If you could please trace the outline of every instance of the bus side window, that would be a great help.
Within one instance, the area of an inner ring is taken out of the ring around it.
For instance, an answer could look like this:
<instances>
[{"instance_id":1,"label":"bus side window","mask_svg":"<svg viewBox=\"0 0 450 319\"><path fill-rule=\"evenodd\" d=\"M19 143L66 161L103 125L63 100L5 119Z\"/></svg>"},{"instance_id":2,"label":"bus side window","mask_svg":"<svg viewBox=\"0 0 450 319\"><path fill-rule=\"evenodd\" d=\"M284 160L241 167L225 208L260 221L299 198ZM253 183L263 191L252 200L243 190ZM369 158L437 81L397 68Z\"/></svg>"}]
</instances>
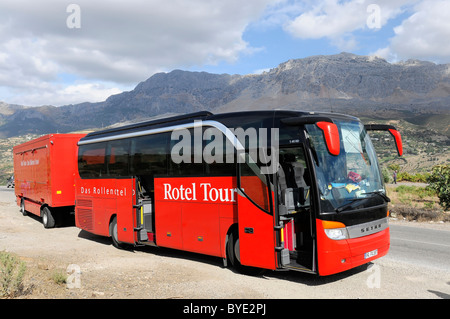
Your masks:
<instances>
[{"instance_id":1,"label":"bus side window","mask_svg":"<svg viewBox=\"0 0 450 319\"><path fill-rule=\"evenodd\" d=\"M245 156L245 162L239 164L240 175L239 177L240 183L239 187L244 194L255 204L261 209L267 212L270 212L270 204L268 183L268 179L266 175L261 174L260 169L252 160L246 153Z\"/></svg>"},{"instance_id":2,"label":"bus side window","mask_svg":"<svg viewBox=\"0 0 450 319\"><path fill-rule=\"evenodd\" d=\"M90 144L81 146L79 150L78 162L79 172L81 178L95 178L102 177L106 175L106 165L105 161L106 157L106 143L98 143L94 144Z\"/></svg>"},{"instance_id":3,"label":"bus side window","mask_svg":"<svg viewBox=\"0 0 450 319\"><path fill-rule=\"evenodd\" d=\"M129 148L130 140L119 140L110 142L109 154L108 169L108 177L122 177L129 176Z\"/></svg>"},{"instance_id":4,"label":"bus side window","mask_svg":"<svg viewBox=\"0 0 450 319\"><path fill-rule=\"evenodd\" d=\"M194 129L188 129L183 136L178 139L170 139L168 154L169 167L168 176L204 176L202 150L202 145L195 145L194 136ZM171 156L178 156L180 160L174 161ZM172 154L172 150L179 150L178 154ZM190 137L190 143L188 142Z\"/></svg>"},{"instance_id":5,"label":"bus side window","mask_svg":"<svg viewBox=\"0 0 450 319\"><path fill-rule=\"evenodd\" d=\"M205 174L209 176L236 176L236 161L234 147L230 141L225 136L222 132L215 128L211 127L204 130L204 141L203 156L205 163Z\"/></svg>"},{"instance_id":6,"label":"bus side window","mask_svg":"<svg viewBox=\"0 0 450 319\"><path fill-rule=\"evenodd\" d=\"M136 176L143 175L141 176L150 175L167 175L167 141L168 135L166 132L161 134L148 135L135 138L132 142L131 163L130 173Z\"/></svg>"}]
</instances>

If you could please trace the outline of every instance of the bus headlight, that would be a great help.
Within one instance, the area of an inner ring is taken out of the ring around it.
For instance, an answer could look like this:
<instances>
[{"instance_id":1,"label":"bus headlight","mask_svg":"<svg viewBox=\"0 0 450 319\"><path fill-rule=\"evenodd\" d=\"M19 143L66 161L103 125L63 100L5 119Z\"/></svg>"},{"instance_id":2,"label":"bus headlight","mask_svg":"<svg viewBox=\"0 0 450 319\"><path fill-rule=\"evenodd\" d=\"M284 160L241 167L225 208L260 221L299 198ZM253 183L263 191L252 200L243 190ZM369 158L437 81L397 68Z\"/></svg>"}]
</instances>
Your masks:
<instances>
[{"instance_id":1,"label":"bus headlight","mask_svg":"<svg viewBox=\"0 0 450 319\"><path fill-rule=\"evenodd\" d=\"M325 232L326 234L330 239L337 240L347 239L348 237L348 233L346 228L337 228L333 229L325 229Z\"/></svg>"},{"instance_id":2,"label":"bus headlight","mask_svg":"<svg viewBox=\"0 0 450 319\"><path fill-rule=\"evenodd\" d=\"M322 224L325 232L327 236L331 239L336 240L340 240L347 239L348 237L348 232L344 224L340 222L328 221L324 221L323 219Z\"/></svg>"}]
</instances>

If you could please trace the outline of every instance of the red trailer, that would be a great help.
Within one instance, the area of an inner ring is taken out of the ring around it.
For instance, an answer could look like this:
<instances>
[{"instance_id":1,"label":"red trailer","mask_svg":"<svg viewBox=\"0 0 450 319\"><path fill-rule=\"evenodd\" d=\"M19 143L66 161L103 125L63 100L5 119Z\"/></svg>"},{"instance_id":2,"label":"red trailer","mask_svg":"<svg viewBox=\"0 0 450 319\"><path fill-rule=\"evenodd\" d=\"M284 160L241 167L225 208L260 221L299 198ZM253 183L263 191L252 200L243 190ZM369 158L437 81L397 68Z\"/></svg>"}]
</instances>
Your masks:
<instances>
[{"instance_id":1,"label":"red trailer","mask_svg":"<svg viewBox=\"0 0 450 319\"><path fill-rule=\"evenodd\" d=\"M74 175L77 170L77 142L86 134L50 134L13 147L14 161L14 171L16 184L15 188L15 192L17 203L20 207L21 212L25 215L29 213L42 217L45 228L52 228L62 220L64 215L74 212L75 199L74 184Z\"/></svg>"}]
</instances>

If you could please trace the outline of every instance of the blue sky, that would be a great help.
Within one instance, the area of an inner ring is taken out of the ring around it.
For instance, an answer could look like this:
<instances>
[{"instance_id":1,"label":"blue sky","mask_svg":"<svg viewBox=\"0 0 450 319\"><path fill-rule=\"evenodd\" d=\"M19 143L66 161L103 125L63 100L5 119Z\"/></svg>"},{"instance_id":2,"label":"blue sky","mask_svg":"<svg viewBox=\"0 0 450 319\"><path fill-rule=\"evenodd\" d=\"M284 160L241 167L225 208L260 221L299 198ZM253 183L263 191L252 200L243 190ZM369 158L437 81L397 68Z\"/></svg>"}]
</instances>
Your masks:
<instances>
[{"instance_id":1,"label":"blue sky","mask_svg":"<svg viewBox=\"0 0 450 319\"><path fill-rule=\"evenodd\" d=\"M159 72L169 72L175 69L235 74L254 74L273 68L286 61L316 55L326 55L348 52L361 55L377 55L393 63L409 59L418 59L450 64L450 0L253 0L153 0L101 1L75 0L68 2L57 0L26 1L22 0L5 0L0 3L0 102L32 106L45 105L61 105L105 100L108 96L132 89L140 82Z\"/></svg>"}]
</instances>

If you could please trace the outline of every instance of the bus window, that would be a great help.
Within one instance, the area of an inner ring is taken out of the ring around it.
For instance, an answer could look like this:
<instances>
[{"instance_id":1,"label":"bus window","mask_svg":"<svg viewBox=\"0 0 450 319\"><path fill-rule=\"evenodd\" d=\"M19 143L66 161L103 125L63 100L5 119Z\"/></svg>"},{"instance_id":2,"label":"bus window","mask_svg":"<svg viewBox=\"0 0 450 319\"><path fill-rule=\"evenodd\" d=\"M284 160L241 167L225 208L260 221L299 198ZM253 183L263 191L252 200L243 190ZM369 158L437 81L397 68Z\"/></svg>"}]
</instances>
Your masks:
<instances>
[{"instance_id":1,"label":"bus window","mask_svg":"<svg viewBox=\"0 0 450 319\"><path fill-rule=\"evenodd\" d=\"M135 138L132 143L131 162L132 164L131 169L131 173L136 176L155 175L167 175L167 159L168 155L167 150L167 140L169 135L166 132L161 134L148 135Z\"/></svg>"},{"instance_id":2,"label":"bus window","mask_svg":"<svg viewBox=\"0 0 450 319\"><path fill-rule=\"evenodd\" d=\"M170 139L169 158L169 176L204 176L203 165L202 143L196 145L196 143L193 129L185 129L178 139ZM181 162L172 160L171 155L173 150L179 151L178 152L177 156L182 159Z\"/></svg>"},{"instance_id":3,"label":"bus window","mask_svg":"<svg viewBox=\"0 0 450 319\"><path fill-rule=\"evenodd\" d=\"M109 150L108 173L108 177L120 177L129 176L129 144L130 144L129 140L123 139L125 140L118 140L109 142Z\"/></svg>"},{"instance_id":4,"label":"bus window","mask_svg":"<svg viewBox=\"0 0 450 319\"><path fill-rule=\"evenodd\" d=\"M81 178L95 178L102 177L106 176L105 153L106 155L106 143L97 143L95 144L91 144L80 146L79 151L78 161L79 173Z\"/></svg>"},{"instance_id":5,"label":"bus window","mask_svg":"<svg viewBox=\"0 0 450 319\"><path fill-rule=\"evenodd\" d=\"M236 172L235 157L234 147L228 139L223 134L223 133L216 129L216 128L206 128L203 135L204 139L203 157L205 162L205 173L209 176L235 176Z\"/></svg>"},{"instance_id":6,"label":"bus window","mask_svg":"<svg viewBox=\"0 0 450 319\"><path fill-rule=\"evenodd\" d=\"M240 172L240 183L239 188L246 196L248 198L261 209L267 212L270 212L270 202L267 183L268 177L260 173L260 168L253 161L248 154L242 154L245 155L245 163L241 163L239 166Z\"/></svg>"}]
</instances>

